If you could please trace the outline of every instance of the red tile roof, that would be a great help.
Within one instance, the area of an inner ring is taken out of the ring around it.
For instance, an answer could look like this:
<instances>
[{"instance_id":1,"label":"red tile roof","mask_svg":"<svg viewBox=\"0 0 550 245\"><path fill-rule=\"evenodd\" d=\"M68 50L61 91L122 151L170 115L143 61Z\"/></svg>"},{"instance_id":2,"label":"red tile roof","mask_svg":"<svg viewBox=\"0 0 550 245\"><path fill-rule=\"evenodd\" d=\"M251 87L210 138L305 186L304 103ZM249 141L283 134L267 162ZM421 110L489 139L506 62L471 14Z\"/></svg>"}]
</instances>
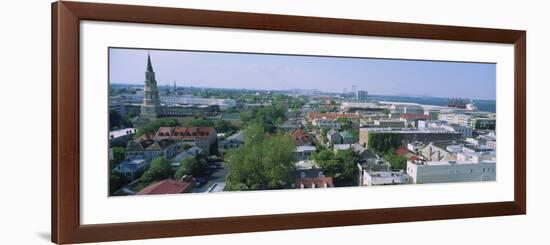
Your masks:
<instances>
[{"instance_id":1,"label":"red tile roof","mask_svg":"<svg viewBox=\"0 0 550 245\"><path fill-rule=\"evenodd\" d=\"M292 132L292 137L294 144L306 144L311 143L309 135L304 130L300 129L296 129L296 130Z\"/></svg>"},{"instance_id":2,"label":"red tile roof","mask_svg":"<svg viewBox=\"0 0 550 245\"><path fill-rule=\"evenodd\" d=\"M401 155L405 155L410 153L407 148L403 147L405 146L401 146L395 150L395 154L401 156Z\"/></svg>"},{"instance_id":3,"label":"red tile roof","mask_svg":"<svg viewBox=\"0 0 550 245\"><path fill-rule=\"evenodd\" d=\"M167 179L165 180L153 183L141 190L135 195L142 195L165 194L173 194L182 193L186 191L192 187L192 182L184 181L178 181L171 179Z\"/></svg>"},{"instance_id":4,"label":"red tile roof","mask_svg":"<svg viewBox=\"0 0 550 245\"><path fill-rule=\"evenodd\" d=\"M327 188L334 187L332 177L319 177L315 178L302 178L296 179L296 183L295 188L299 189L314 188L312 187L319 188Z\"/></svg>"}]
</instances>

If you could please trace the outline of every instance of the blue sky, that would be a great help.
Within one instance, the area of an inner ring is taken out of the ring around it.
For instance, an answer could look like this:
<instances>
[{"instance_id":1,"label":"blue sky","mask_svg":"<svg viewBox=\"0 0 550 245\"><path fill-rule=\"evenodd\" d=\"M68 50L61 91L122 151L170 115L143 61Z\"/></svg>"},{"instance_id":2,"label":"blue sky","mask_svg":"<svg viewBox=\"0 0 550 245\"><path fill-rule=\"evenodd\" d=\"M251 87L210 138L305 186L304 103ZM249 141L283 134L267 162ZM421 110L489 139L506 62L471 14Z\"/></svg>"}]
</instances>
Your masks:
<instances>
[{"instance_id":1,"label":"blue sky","mask_svg":"<svg viewBox=\"0 0 550 245\"><path fill-rule=\"evenodd\" d=\"M277 90L297 88L302 89L315 89L334 92L351 91L352 85L356 85L358 90L368 90L370 94L446 97L459 97L471 99L496 99L496 65L480 63L423 61L356 58L324 57L229 53L127 49L111 48L109 53L110 65L110 83L142 84L145 78L146 58L149 51L158 85L172 85L174 81L180 86L259 89L270 90Z\"/></svg>"}]
</instances>

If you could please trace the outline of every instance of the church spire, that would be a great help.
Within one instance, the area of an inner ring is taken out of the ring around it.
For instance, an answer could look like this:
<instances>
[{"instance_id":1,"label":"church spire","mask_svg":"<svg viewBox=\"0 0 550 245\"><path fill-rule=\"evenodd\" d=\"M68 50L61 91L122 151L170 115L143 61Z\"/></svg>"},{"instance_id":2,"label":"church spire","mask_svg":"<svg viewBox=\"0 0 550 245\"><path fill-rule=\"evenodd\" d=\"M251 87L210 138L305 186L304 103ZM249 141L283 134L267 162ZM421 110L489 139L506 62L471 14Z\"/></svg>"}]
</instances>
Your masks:
<instances>
[{"instance_id":1,"label":"church spire","mask_svg":"<svg viewBox=\"0 0 550 245\"><path fill-rule=\"evenodd\" d=\"M153 72L153 69L149 53L148 52L147 67L147 71L149 72Z\"/></svg>"}]
</instances>

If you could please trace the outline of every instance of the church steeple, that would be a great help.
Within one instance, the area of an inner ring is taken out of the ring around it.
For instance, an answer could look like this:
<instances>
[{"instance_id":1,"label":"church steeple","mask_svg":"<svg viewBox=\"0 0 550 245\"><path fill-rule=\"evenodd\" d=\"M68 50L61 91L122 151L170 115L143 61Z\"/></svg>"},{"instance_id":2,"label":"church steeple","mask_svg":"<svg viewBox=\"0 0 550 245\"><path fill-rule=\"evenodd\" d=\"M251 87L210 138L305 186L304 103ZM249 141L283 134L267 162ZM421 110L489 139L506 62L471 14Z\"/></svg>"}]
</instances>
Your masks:
<instances>
[{"instance_id":1,"label":"church steeple","mask_svg":"<svg viewBox=\"0 0 550 245\"><path fill-rule=\"evenodd\" d=\"M153 69L149 53L148 52L147 65L147 71L149 72L153 72Z\"/></svg>"},{"instance_id":2,"label":"church steeple","mask_svg":"<svg viewBox=\"0 0 550 245\"><path fill-rule=\"evenodd\" d=\"M141 117L146 118L156 118L158 115L161 106L160 101L159 93L157 85L157 82L155 78L155 73L152 66L150 55L148 53L147 62L147 68L145 73L144 92L144 97L143 102L141 106Z\"/></svg>"}]
</instances>

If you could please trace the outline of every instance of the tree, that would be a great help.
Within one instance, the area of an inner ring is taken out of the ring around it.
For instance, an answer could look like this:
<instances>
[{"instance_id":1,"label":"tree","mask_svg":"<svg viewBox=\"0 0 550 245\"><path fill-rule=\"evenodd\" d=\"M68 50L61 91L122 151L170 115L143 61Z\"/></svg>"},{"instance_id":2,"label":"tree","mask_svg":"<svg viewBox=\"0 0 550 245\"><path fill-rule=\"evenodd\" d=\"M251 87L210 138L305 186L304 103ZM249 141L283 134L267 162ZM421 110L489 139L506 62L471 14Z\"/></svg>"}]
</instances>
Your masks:
<instances>
[{"instance_id":1,"label":"tree","mask_svg":"<svg viewBox=\"0 0 550 245\"><path fill-rule=\"evenodd\" d=\"M328 176L332 176L338 186L348 186L357 185L356 181L358 173L358 169L356 165L358 160L358 156L356 152L351 149L346 150L340 150L336 153L333 153L333 151L327 150L323 150L317 153L313 154L312 158L322 169L324 174Z\"/></svg>"},{"instance_id":2,"label":"tree","mask_svg":"<svg viewBox=\"0 0 550 245\"><path fill-rule=\"evenodd\" d=\"M391 150L392 149L396 149L401 144L401 140L400 137L396 136L395 134L387 133L369 133L368 142L368 148L371 149L380 154L384 154Z\"/></svg>"},{"instance_id":3,"label":"tree","mask_svg":"<svg viewBox=\"0 0 550 245\"><path fill-rule=\"evenodd\" d=\"M382 111L382 113L387 115L390 114L390 110L386 108L385 107Z\"/></svg>"},{"instance_id":4,"label":"tree","mask_svg":"<svg viewBox=\"0 0 550 245\"><path fill-rule=\"evenodd\" d=\"M203 155L198 155L197 157L189 158L182 160L174 176L175 179L180 179L185 175L197 175L202 173L206 170L208 166L208 162L206 161L206 157Z\"/></svg>"},{"instance_id":5,"label":"tree","mask_svg":"<svg viewBox=\"0 0 550 245\"><path fill-rule=\"evenodd\" d=\"M215 128L217 132L222 133L233 132L237 130L238 128L229 122L225 120L217 120L214 125Z\"/></svg>"},{"instance_id":6,"label":"tree","mask_svg":"<svg viewBox=\"0 0 550 245\"><path fill-rule=\"evenodd\" d=\"M343 117L337 119L337 122L340 123L342 129L347 131L351 131L352 129L352 122L349 118Z\"/></svg>"},{"instance_id":7,"label":"tree","mask_svg":"<svg viewBox=\"0 0 550 245\"><path fill-rule=\"evenodd\" d=\"M226 162L230 170L226 183L226 190L257 190L276 189L288 187L293 181L295 154L294 152L295 148L289 135L281 134L277 134L271 135L266 133L263 127L253 123L245 132L245 145L238 149L229 151Z\"/></svg>"},{"instance_id":8,"label":"tree","mask_svg":"<svg viewBox=\"0 0 550 245\"><path fill-rule=\"evenodd\" d=\"M124 160L125 156L126 149L124 147L116 146L117 147L112 147L111 150L113 155L113 159L110 162L110 166L112 170L113 168Z\"/></svg>"},{"instance_id":9,"label":"tree","mask_svg":"<svg viewBox=\"0 0 550 245\"><path fill-rule=\"evenodd\" d=\"M196 118L184 121L182 126L189 127L213 127L214 125L214 123L212 121L205 118L199 117L201 118Z\"/></svg>"},{"instance_id":10,"label":"tree","mask_svg":"<svg viewBox=\"0 0 550 245\"><path fill-rule=\"evenodd\" d=\"M407 158L403 157L405 156L400 156L396 155L394 150L392 149L391 149L382 157L389 162L392 169L395 170L405 170L406 168Z\"/></svg>"},{"instance_id":11,"label":"tree","mask_svg":"<svg viewBox=\"0 0 550 245\"><path fill-rule=\"evenodd\" d=\"M110 110L109 113L109 126L110 130L117 129L121 126L122 121L122 117L121 116L118 112L114 110Z\"/></svg>"},{"instance_id":12,"label":"tree","mask_svg":"<svg viewBox=\"0 0 550 245\"><path fill-rule=\"evenodd\" d=\"M247 125L251 125L256 124L262 126L264 131L270 133L274 133L276 130L278 125L284 122L286 119L284 106L280 105L275 106L271 105L272 106L268 106L259 108L255 108L249 111L241 112L240 115L241 120Z\"/></svg>"},{"instance_id":13,"label":"tree","mask_svg":"<svg viewBox=\"0 0 550 245\"><path fill-rule=\"evenodd\" d=\"M129 183L129 179L127 178L122 174L116 171L111 171L111 172L109 180L109 193L112 194L119 189L123 187Z\"/></svg>"},{"instance_id":14,"label":"tree","mask_svg":"<svg viewBox=\"0 0 550 245\"><path fill-rule=\"evenodd\" d=\"M164 157L160 156L152 160L152 161L149 168L145 171L143 175L141 176L140 181L141 182L145 184L149 184L157 180L163 180L170 177L172 173L171 167L169 163Z\"/></svg>"},{"instance_id":15,"label":"tree","mask_svg":"<svg viewBox=\"0 0 550 245\"><path fill-rule=\"evenodd\" d=\"M339 178L335 180L341 185L348 186L357 185L357 181L358 171L357 163L359 159L358 154L352 149L348 149L346 150L339 150L335 155L335 159L340 163L340 168L341 174Z\"/></svg>"}]
</instances>

